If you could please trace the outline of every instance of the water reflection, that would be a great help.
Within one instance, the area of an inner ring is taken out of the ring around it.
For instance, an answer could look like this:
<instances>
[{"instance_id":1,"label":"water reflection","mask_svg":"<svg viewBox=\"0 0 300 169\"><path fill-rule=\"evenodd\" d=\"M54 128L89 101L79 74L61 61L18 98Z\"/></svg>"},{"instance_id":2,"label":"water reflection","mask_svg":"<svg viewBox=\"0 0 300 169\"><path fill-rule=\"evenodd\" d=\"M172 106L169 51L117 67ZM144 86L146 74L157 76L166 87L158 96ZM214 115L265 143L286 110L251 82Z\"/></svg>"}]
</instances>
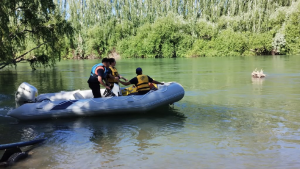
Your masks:
<instances>
[{"instance_id":1,"label":"water reflection","mask_svg":"<svg viewBox=\"0 0 300 169\"><path fill-rule=\"evenodd\" d=\"M34 161L40 161L35 164L37 168L49 165L54 165L59 168L69 168L76 165L76 168L92 168L96 166L103 167L111 166L111 163L124 156L139 153L143 153L145 150L162 145L151 140L161 136L167 136L178 132L182 130L186 117L174 109L164 108L145 114L131 114L127 115L104 117L92 117L73 119L65 119L49 121L31 122L22 122L17 126L24 126L20 128L16 126L16 130L24 137L18 139L23 140L34 136L47 138L46 144L34 150L36 153L33 158L25 161L14 167L22 167L26 168L32 166ZM41 155L47 151L47 156Z\"/></svg>"},{"instance_id":2,"label":"water reflection","mask_svg":"<svg viewBox=\"0 0 300 169\"><path fill-rule=\"evenodd\" d=\"M98 60L74 61L60 62L54 69L40 69L34 72L28 71L27 67L20 67L16 70L0 71L0 143L5 143L25 140L34 137L48 137L46 144L36 149L32 157L20 164L16 168L78 168L238 168L299 168L300 128L299 102L300 98L300 82L299 65L300 57L296 56L286 57L260 57L226 58L152 59L126 60L119 61L117 66L121 74L128 78L135 76L135 68L141 66L146 74L160 81L176 81L184 86L186 93L185 97L175 105L176 110L156 110L147 114L140 114L106 117L106 116L21 123L5 116L6 111L14 107L14 92L20 83L26 81L36 86L40 93L68 90L84 89L88 88L86 81L90 71L90 66L95 64ZM250 73L257 67L264 69L268 76L264 79L251 79Z\"/></svg>"},{"instance_id":3,"label":"water reflection","mask_svg":"<svg viewBox=\"0 0 300 169\"><path fill-rule=\"evenodd\" d=\"M253 78L252 76L252 84L257 85L262 85L265 79L266 78Z\"/></svg>"}]
</instances>

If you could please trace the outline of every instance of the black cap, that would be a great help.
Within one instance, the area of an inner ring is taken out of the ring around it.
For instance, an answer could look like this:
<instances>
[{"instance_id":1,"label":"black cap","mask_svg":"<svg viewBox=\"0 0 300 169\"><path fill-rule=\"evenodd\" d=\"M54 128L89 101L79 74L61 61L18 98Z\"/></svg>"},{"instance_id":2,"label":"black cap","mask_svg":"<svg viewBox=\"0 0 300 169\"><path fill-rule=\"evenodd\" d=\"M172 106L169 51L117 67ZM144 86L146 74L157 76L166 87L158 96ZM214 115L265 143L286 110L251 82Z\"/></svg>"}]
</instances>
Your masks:
<instances>
[{"instance_id":1,"label":"black cap","mask_svg":"<svg viewBox=\"0 0 300 169\"><path fill-rule=\"evenodd\" d=\"M102 61L102 63L107 62L109 62L109 59L107 58L103 58Z\"/></svg>"},{"instance_id":2,"label":"black cap","mask_svg":"<svg viewBox=\"0 0 300 169\"><path fill-rule=\"evenodd\" d=\"M142 72L142 68L138 67L136 70L136 74L141 74Z\"/></svg>"}]
</instances>

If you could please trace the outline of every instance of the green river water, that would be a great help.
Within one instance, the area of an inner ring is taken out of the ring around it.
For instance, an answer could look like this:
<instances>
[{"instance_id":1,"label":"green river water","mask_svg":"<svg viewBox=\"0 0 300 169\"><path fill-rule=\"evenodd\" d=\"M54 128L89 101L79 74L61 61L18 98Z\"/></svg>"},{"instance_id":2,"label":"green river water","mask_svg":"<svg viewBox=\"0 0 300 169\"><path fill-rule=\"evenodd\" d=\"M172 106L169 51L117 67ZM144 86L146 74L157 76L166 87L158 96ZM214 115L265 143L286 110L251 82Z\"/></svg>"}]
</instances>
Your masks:
<instances>
[{"instance_id":1,"label":"green river water","mask_svg":"<svg viewBox=\"0 0 300 169\"><path fill-rule=\"evenodd\" d=\"M30 140L36 138L47 138L45 144L35 148L30 157L14 166L13 168L144 168L154 169L173 168L300 168L300 57L296 56L256 57L161 59L122 59L117 62L117 67L120 73L128 79L135 77L135 67L143 67L143 73L159 81L175 81L181 84L185 90L185 95L183 99L175 104L174 108L157 110L146 114L138 114L90 117L24 122L19 122L12 118L5 116L7 112L15 107L14 94L18 86L24 81L30 83L39 90L39 94L44 93L82 89L88 89L87 81L91 67L100 60L90 60L80 61L70 60L57 63L56 67L32 71L27 63L19 64L16 69L12 68L0 71L0 144ZM251 72L256 68L262 68L267 75L266 79L251 79Z\"/></svg>"}]
</instances>

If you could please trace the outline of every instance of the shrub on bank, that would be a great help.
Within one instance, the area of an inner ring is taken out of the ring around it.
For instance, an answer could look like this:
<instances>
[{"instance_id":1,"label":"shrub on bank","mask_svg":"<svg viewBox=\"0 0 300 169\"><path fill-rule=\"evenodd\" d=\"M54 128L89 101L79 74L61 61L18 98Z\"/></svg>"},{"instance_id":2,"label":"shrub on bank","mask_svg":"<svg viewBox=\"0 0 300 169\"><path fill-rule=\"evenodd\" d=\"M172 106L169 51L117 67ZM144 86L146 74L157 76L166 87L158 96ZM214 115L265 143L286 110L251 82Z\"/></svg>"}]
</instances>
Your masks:
<instances>
[{"instance_id":1,"label":"shrub on bank","mask_svg":"<svg viewBox=\"0 0 300 169\"><path fill-rule=\"evenodd\" d=\"M300 54L300 27L299 23L300 9L300 1L284 1L279 3L263 5L258 3L257 6L246 6L243 8L236 6L234 13L229 13L235 8L229 9L222 9L228 12L223 14L222 11L205 11L202 17L195 13L188 13L186 15L175 10L170 10L154 14L153 11L146 10L147 15L141 15L128 11L124 16L114 15L106 18L102 21L93 25L89 25L78 32L82 38L74 38L75 43L73 48L77 55L91 55L95 54L101 57L105 56L112 51L116 51L123 57L127 58L182 57L205 57L228 56L250 56L254 55L287 54ZM68 53L70 47L66 47ZM68 58L70 54L65 54ZM133 14L138 16L133 17Z\"/></svg>"}]
</instances>

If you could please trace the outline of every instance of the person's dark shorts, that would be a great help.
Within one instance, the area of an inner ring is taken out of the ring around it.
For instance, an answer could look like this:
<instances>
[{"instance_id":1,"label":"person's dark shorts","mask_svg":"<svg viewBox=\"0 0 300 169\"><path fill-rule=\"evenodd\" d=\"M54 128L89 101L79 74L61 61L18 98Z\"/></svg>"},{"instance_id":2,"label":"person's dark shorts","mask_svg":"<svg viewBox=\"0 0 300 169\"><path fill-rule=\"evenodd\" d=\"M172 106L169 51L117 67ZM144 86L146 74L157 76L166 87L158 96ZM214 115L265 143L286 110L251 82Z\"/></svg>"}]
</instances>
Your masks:
<instances>
[{"instance_id":1,"label":"person's dark shorts","mask_svg":"<svg viewBox=\"0 0 300 169\"><path fill-rule=\"evenodd\" d=\"M94 98L100 98L101 96L100 88L100 84L98 83L89 83L89 86L92 91Z\"/></svg>"}]
</instances>

